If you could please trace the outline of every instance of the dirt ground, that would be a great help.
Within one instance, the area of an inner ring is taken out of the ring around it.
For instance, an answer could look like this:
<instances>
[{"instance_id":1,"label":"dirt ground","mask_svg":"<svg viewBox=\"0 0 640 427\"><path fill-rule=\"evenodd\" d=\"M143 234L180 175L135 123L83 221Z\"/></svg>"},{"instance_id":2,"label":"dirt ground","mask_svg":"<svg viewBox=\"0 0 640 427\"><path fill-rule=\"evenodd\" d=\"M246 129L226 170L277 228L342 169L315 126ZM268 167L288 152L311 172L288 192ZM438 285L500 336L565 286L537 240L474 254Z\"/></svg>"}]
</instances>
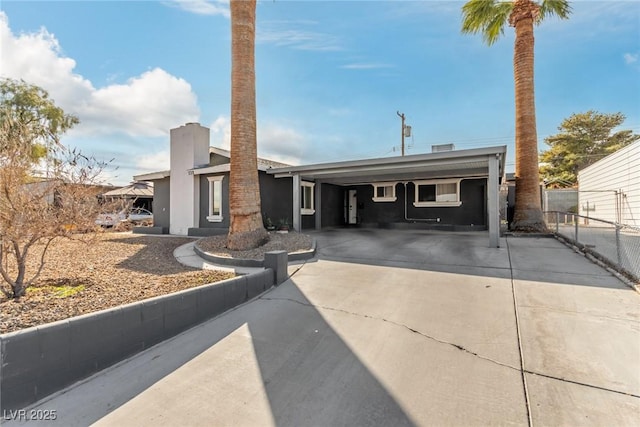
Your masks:
<instances>
[{"instance_id":1,"label":"dirt ground","mask_svg":"<svg viewBox=\"0 0 640 427\"><path fill-rule=\"evenodd\" d=\"M10 332L153 297L233 277L233 273L207 270L196 270L179 264L172 255L175 248L193 240L188 238L134 235L130 233L104 233L86 242L79 241L59 240L50 247L46 257L46 264L40 277L23 298L9 301L3 294L0 298L0 333ZM34 248L30 261L38 261L42 246ZM28 271L35 272L36 265L32 263ZM1 286L8 290L8 285L2 281Z\"/></svg>"}]
</instances>

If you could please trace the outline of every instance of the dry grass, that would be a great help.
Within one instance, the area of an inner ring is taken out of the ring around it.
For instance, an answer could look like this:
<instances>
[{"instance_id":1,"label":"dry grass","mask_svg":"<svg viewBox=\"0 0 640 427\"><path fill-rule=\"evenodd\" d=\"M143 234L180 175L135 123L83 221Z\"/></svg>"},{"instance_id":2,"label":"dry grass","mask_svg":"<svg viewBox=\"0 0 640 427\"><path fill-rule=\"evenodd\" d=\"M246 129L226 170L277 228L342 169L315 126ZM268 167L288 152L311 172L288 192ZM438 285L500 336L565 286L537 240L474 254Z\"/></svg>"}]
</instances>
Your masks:
<instances>
[{"instance_id":1,"label":"dry grass","mask_svg":"<svg viewBox=\"0 0 640 427\"><path fill-rule=\"evenodd\" d=\"M232 273L207 270L196 270L179 264L172 255L175 248L193 240L179 237L141 236L126 233L103 233L86 243L78 241L60 240L49 249L44 270L35 285L27 290L26 296L16 300L7 300L3 295L0 301L0 333L10 332L153 297L233 277ZM30 260L39 258L35 252ZM34 248L36 252L42 248Z\"/></svg>"}]
</instances>

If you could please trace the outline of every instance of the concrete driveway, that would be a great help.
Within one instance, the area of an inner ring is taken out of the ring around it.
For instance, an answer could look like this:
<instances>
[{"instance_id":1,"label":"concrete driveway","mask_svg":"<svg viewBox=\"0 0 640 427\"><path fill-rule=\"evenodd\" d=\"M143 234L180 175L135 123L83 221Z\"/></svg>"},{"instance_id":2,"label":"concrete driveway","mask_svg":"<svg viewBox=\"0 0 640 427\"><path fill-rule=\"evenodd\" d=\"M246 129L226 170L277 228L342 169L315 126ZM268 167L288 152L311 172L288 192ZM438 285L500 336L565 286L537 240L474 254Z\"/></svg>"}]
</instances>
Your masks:
<instances>
[{"instance_id":1,"label":"concrete driveway","mask_svg":"<svg viewBox=\"0 0 640 427\"><path fill-rule=\"evenodd\" d=\"M320 259L290 267L291 279L257 299L155 347L40 404L36 408L57 410L59 425L234 425L323 426L398 425L638 425L640 421L640 296L605 270L550 238L503 238L499 249L489 249L487 233L442 233L387 230L336 230L316 234Z\"/></svg>"}]
</instances>

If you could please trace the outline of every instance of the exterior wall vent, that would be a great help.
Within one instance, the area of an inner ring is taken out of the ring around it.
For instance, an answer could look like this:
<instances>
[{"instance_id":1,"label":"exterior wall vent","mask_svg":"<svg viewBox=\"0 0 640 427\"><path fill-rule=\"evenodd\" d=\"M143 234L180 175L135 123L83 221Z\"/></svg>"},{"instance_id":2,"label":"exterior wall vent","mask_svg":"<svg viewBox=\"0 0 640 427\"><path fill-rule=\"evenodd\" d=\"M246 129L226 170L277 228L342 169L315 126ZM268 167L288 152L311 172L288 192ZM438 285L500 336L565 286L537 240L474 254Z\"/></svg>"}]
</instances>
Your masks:
<instances>
[{"instance_id":1,"label":"exterior wall vent","mask_svg":"<svg viewBox=\"0 0 640 427\"><path fill-rule=\"evenodd\" d=\"M454 144L442 144L438 145L432 145L432 153L443 152L449 151L453 151L455 148Z\"/></svg>"}]
</instances>

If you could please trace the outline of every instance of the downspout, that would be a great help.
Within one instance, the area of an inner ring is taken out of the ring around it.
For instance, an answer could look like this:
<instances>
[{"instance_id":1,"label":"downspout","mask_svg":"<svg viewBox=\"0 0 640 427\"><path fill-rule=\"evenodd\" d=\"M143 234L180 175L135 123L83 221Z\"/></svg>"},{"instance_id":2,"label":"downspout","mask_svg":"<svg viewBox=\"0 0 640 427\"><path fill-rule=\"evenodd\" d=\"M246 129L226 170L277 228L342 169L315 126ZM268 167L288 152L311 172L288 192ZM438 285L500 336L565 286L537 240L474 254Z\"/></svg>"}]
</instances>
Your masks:
<instances>
[{"instance_id":1,"label":"downspout","mask_svg":"<svg viewBox=\"0 0 640 427\"><path fill-rule=\"evenodd\" d=\"M440 223L440 218L421 218L423 219L417 218L408 218L407 215L408 215L407 210L408 201L407 192L407 182L404 182L404 199L405 197L404 206L404 217L405 221L410 222L408 221L436 222Z\"/></svg>"}]
</instances>

